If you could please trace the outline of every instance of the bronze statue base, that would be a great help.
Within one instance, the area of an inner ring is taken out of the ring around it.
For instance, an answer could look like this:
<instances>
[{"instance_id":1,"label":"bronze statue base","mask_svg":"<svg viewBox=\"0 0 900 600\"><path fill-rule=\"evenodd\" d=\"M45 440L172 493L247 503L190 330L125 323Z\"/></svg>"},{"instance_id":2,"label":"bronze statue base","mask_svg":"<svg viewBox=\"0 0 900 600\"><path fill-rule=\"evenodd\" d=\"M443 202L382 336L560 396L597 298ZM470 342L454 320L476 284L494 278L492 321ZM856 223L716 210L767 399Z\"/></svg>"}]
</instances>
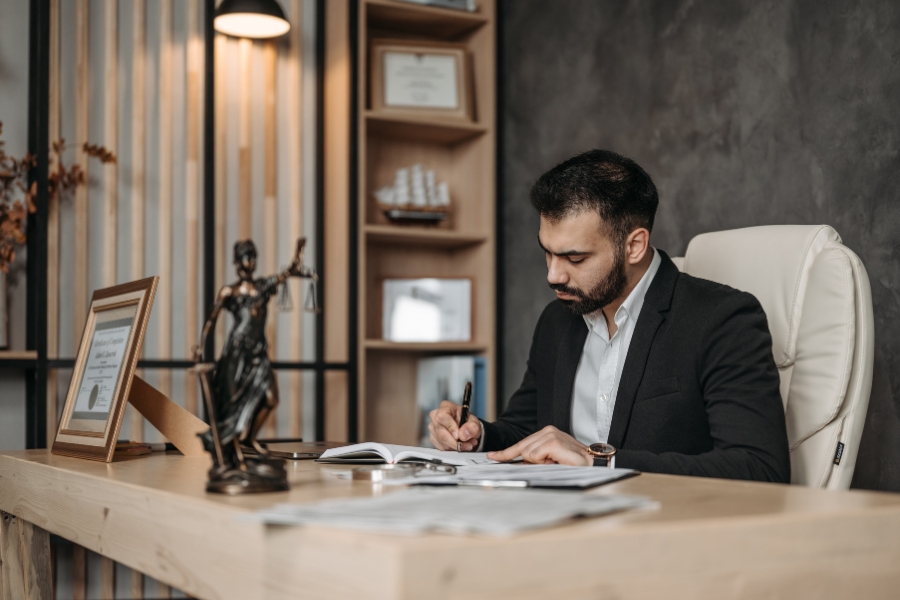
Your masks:
<instances>
[{"instance_id":1,"label":"bronze statue base","mask_svg":"<svg viewBox=\"0 0 900 600\"><path fill-rule=\"evenodd\" d=\"M231 469L223 470L215 467L209 471L209 478L206 488L206 492L221 493L231 495L285 491L289 490L286 472L284 468L285 460L266 457L246 457L245 462L246 470L240 469Z\"/></svg>"}]
</instances>

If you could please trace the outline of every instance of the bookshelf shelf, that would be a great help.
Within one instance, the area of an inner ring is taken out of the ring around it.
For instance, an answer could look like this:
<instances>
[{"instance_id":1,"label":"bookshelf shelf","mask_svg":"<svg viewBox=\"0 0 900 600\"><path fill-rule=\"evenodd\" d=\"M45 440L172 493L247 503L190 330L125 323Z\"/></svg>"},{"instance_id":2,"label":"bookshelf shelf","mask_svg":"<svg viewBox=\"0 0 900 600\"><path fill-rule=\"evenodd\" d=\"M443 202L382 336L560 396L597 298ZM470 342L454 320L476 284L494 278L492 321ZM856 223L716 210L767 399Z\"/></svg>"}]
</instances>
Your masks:
<instances>
[{"instance_id":1,"label":"bookshelf shelf","mask_svg":"<svg viewBox=\"0 0 900 600\"><path fill-rule=\"evenodd\" d=\"M466 35L490 23L489 19L482 14L401 2L393 0L367 0L367 24L370 29L411 34L421 37L428 37L443 40L454 40Z\"/></svg>"},{"instance_id":2,"label":"bookshelf shelf","mask_svg":"<svg viewBox=\"0 0 900 600\"><path fill-rule=\"evenodd\" d=\"M401 352L446 353L480 353L488 350L486 345L470 342L425 342L421 343L401 342L394 342L378 339L367 339L364 346L369 350Z\"/></svg>"},{"instance_id":3,"label":"bookshelf shelf","mask_svg":"<svg viewBox=\"0 0 900 600\"><path fill-rule=\"evenodd\" d=\"M414 113L399 113L388 115L379 114L367 111L365 115L367 123L367 130L370 135L382 137L429 142L440 144L456 144L483 135L488 132L488 128L480 124L458 120L429 118L420 116Z\"/></svg>"},{"instance_id":4,"label":"bookshelf shelf","mask_svg":"<svg viewBox=\"0 0 900 600\"><path fill-rule=\"evenodd\" d=\"M476 245L486 242L489 238L484 235L471 235L453 231L411 226L405 227L390 225L366 225L364 229L367 241L373 244L390 244L452 248L458 248Z\"/></svg>"}]
</instances>

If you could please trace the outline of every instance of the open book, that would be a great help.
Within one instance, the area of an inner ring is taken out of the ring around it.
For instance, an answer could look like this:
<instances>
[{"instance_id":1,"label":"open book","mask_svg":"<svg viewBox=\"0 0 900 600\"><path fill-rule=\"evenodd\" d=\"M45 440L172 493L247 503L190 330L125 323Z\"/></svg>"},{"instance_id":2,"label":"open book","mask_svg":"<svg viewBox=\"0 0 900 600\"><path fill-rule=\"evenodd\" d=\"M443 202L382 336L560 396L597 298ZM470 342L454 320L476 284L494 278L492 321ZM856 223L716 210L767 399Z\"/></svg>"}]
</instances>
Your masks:
<instances>
[{"instance_id":1,"label":"open book","mask_svg":"<svg viewBox=\"0 0 900 600\"><path fill-rule=\"evenodd\" d=\"M464 466L490 464L498 462L487 458L486 453L468 452L444 451L428 448L367 442L329 449L325 451L317 461L332 463L396 463L404 461L419 461L424 460L438 462L449 465Z\"/></svg>"}]
</instances>

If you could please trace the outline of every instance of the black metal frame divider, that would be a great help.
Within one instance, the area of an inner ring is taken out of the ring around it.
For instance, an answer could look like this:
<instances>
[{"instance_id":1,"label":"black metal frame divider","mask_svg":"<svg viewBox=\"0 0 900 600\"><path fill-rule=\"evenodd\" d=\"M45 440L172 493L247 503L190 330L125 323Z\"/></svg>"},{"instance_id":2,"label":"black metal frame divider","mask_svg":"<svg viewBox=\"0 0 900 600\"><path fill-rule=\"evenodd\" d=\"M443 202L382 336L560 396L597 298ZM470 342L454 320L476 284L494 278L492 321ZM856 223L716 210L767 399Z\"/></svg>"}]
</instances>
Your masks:
<instances>
[{"instance_id":1,"label":"black metal frame divider","mask_svg":"<svg viewBox=\"0 0 900 600\"><path fill-rule=\"evenodd\" d=\"M50 0L30 0L28 150L38 159L37 168L30 171L30 182L37 182L36 213L27 220L27 307L26 343L28 349L37 352L37 359L0 359L0 368L24 368L26 380L26 449L47 447L46 423L47 397L46 377L49 369L74 367L74 358L49 359L47 355L47 325L48 241L47 237L49 136ZM205 63L203 192L203 298L207 313L213 304L216 292L214 280L215 251L214 238L215 211L214 136L214 28L215 0L204 0ZM351 442L356 440L356 403L357 359L354 347L356 340L356 308L357 282L353 272L355 261L351 261L351 274L348 287L350 298L349 354L347 362L325 362L322 358L324 354L324 318L320 312L316 317L316 361L296 362L272 362L277 370L308 370L316 373L315 412L315 440L323 440L325 433L325 370L348 371L348 435ZM317 84L316 167L316 270L325 278L324 267L324 148L323 141L325 0L316 0L316 80ZM194 365L190 360L140 360L137 366L144 369L186 369ZM351 245L356 241L356 215L351 213L349 226ZM213 354L213 340L209 338L205 351L206 357Z\"/></svg>"}]
</instances>

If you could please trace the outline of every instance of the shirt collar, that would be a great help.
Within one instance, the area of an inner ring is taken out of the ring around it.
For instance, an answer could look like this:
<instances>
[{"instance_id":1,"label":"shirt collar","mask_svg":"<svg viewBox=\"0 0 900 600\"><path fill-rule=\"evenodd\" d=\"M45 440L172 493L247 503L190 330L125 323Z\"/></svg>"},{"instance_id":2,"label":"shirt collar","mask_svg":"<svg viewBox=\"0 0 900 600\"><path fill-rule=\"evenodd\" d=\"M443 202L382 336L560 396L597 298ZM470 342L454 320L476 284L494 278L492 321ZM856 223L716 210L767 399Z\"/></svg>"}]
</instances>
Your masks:
<instances>
[{"instance_id":1,"label":"shirt collar","mask_svg":"<svg viewBox=\"0 0 900 600\"><path fill-rule=\"evenodd\" d=\"M629 318L634 320L638 318L643 305L646 294L661 264L660 254L656 249L651 247L653 257L647 270L637 284L617 310L614 318L618 327L623 321ZM583 316L588 328L594 330L600 328L608 335L606 322L601 313L602 309Z\"/></svg>"}]
</instances>

